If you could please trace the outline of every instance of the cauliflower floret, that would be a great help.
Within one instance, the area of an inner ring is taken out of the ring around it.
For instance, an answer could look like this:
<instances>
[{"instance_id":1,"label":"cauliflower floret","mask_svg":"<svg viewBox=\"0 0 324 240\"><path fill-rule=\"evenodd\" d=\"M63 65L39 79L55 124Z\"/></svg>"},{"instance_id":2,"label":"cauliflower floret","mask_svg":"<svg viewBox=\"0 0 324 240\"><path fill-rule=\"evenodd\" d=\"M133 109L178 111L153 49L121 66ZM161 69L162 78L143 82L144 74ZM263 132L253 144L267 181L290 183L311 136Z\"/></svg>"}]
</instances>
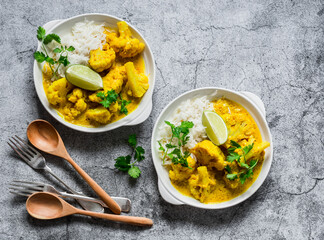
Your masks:
<instances>
[{"instance_id":1,"label":"cauliflower floret","mask_svg":"<svg viewBox=\"0 0 324 240\"><path fill-rule=\"evenodd\" d=\"M193 174L188 181L189 185L190 191L194 198L195 198L201 202L204 202L205 200L213 189L215 187L216 183L215 179L208 173L207 168L206 166L201 166L197 168L198 174Z\"/></svg>"},{"instance_id":2,"label":"cauliflower floret","mask_svg":"<svg viewBox=\"0 0 324 240\"><path fill-rule=\"evenodd\" d=\"M63 111L65 115L66 120L71 121L77 117L83 112L86 110L87 106L85 99L86 95L85 95L84 91L76 87L70 95L68 95L68 101L72 103L68 103L64 108ZM70 104L73 103L75 104Z\"/></svg>"},{"instance_id":3,"label":"cauliflower floret","mask_svg":"<svg viewBox=\"0 0 324 240\"><path fill-rule=\"evenodd\" d=\"M187 159L189 167L191 167L191 169L187 167L184 167L180 164L171 164L172 170L169 171L169 176L171 180L171 181L180 182L185 181L190 178L191 175L194 171L196 166L196 162L193 158L189 157Z\"/></svg>"},{"instance_id":4,"label":"cauliflower floret","mask_svg":"<svg viewBox=\"0 0 324 240\"><path fill-rule=\"evenodd\" d=\"M66 100L67 93L73 88L73 85L66 80L66 78L62 78L55 81L48 87L47 96L49 103L53 105L58 105L63 106L66 102L67 98Z\"/></svg>"},{"instance_id":5,"label":"cauliflower floret","mask_svg":"<svg viewBox=\"0 0 324 240\"><path fill-rule=\"evenodd\" d=\"M142 97L149 87L148 80L147 76L145 74L141 73L139 75L135 69L133 62L127 62L125 65L127 76L128 80L126 86L127 90L127 94L134 97Z\"/></svg>"},{"instance_id":6,"label":"cauliflower floret","mask_svg":"<svg viewBox=\"0 0 324 240\"><path fill-rule=\"evenodd\" d=\"M119 36L118 38L116 33L108 33L106 39L110 46L117 53L123 58L127 58L136 56L137 55L143 51L145 47L145 44L140 42L137 38L132 38L132 35L130 30L126 22L122 21L123 22L118 22L117 24L119 31Z\"/></svg>"},{"instance_id":7,"label":"cauliflower floret","mask_svg":"<svg viewBox=\"0 0 324 240\"><path fill-rule=\"evenodd\" d=\"M109 48L105 51L104 51L99 48L98 49L90 51L90 56L89 63L92 69L93 69L97 72L101 72L105 70L110 68L114 62L116 57L115 53L113 49Z\"/></svg>"},{"instance_id":8,"label":"cauliflower floret","mask_svg":"<svg viewBox=\"0 0 324 240\"><path fill-rule=\"evenodd\" d=\"M86 117L95 122L102 124L107 124L109 122L112 115L106 108L102 107L97 107L99 108L92 109L88 109L86 112Z\"/></svg>"},{"instance_id":9,"label":"cauliflower floret","mask_svg":"<svg viewBox=\"0 0 324 240\"><path fill-rule=\"evenodd\" d=\"M197 158L197 160L201 165L208 166L209 169L215 168L220 171L224 169L227 164L226 160L225 162L225 157L223 153L220 148L215 145L210 141L209 140L205 140L203 141L196 144L196 145L191 151Z\"/></svg>"},{"instance_id":10,"label":"cauliflower floret","mask_svg":"<svg viewBox=\"0 0 324 240\"><path fill-rule=\"evenodd\" d=\"M103 87L105 91L108 91L113 89L116 93L120 93L122 89L124 82L128 81L127 80L127 77L126 70L124 66L120 66L112 69L109 72L104 78L103 76Z\"/></svg>"}]
</instances>

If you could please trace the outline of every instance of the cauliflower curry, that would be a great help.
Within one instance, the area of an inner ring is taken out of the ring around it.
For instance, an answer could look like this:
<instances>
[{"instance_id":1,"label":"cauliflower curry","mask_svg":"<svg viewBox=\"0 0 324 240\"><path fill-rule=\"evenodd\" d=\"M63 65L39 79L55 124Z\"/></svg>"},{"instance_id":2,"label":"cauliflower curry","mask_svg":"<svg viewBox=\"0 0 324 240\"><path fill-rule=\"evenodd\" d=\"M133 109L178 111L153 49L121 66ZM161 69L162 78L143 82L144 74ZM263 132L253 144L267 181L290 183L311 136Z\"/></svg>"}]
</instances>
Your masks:
<instances>
[{"instance_id":1,"label":"cauliflower curry","mask_svg":"<svg viewBox=\"0 0 324 240\"><path fill-rule=\"evenodd\" d=\"M95 92L82 89L70 84L65 77L52 82L49 66L45 64L43 70L43 83L45 92L49 102L58 112L62 118L71 123L78 125L89 127L95 127L117 121L133 111L137 108L144 94L149 87L148 78L144 73L145 67L143 58L140 54L145 49L145 44L133 37L130 30L125 22L117 22L118 31L105 27L106 41L101 50L100 48L90 51L90 55L88 63L90 68L99 73L102 78L103 84L103 90ZM101 103L105 95L110 91L115 100L106 106Z\"/></svg>"},{"instance_id":2,"label":"cauliflower curry","mask_svg":"<svg viewBox=\"0 0 324 240\"><path fill-rule=\"evenodd\" d=\"M249 113L240 105L227 99L222 98L214 101L214 111L222 117L228 129L229 133L227 141L222 145L218 146L214 145L210 140L204 140L196 144L196 146L188 151L192 154L187 159L188 167L185 167L180 164L173 164L169 165L169 176L173 186L184 195L190 196L198 200L203 203L217 203L230 200L240 195L248 189L257 178L261 170L264 158L264 149L270 145L269 142L263 142L257 125ZM252 145L252 149L239 161L235 161L229 162L227 157L231 150L233 140L243 148L235 150L238 154L242 152L245 146ZM257 162L253 170L253 174L244 180L243 185L239 177L230 179L226 176L230 173L231 177L244 171L243 164L247 164L248 168L252 161Z\"/></svg>"}]
</instances>

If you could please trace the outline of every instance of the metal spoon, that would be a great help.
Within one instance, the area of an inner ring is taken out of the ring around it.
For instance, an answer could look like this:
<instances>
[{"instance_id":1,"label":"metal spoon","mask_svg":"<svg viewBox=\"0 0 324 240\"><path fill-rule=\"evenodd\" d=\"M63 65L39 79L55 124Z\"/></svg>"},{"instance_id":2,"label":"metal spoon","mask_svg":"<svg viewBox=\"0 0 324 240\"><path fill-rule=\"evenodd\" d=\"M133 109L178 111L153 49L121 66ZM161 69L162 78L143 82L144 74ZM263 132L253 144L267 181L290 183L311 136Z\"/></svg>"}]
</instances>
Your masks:
<instances>
[{"instance_id":1,"label":"metal spoon","mask_svg":"<svg viewBox=\"0 0 324 240\"><path fill-rule=\"evenodd\" d=\"M26 205L27 210L30 215L36 218L45 220L58 218L74 214L78 214L90 216L129 224L141 226L152 226L154 222L150 219L142 217L126 216L100 213L94 212L78 209L69 204L65 201L54 194L42 192L43 193L35 193L30 196L27 200Z\"/></svg>"},{"instance_id":2,"label":"metal spoon","mask_svg":"<svg viewBox=\"0 0 324 240\"><path fill-rule=\"evenodd\" d=\"M47 153L64 158L66 160L71 164L80 175L106 204L115 214L120 214L121 210L118 204L97 184L79 165L75 163L68 153L61 138L59 134L53 126L48 122L44 120L39 119L30 123L27 129L27 136L30 142L37 148Z\"/></svg>"}]
</instances>

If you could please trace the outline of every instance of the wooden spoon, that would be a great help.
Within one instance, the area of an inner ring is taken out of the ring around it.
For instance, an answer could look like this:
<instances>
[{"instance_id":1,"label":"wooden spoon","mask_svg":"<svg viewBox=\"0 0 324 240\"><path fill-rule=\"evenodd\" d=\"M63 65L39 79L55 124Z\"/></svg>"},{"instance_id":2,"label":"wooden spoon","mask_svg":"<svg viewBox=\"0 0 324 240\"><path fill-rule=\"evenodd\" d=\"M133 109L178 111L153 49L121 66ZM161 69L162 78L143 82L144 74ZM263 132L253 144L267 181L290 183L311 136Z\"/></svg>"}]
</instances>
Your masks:
<instances>
[{"instance_id":1,"label":"wooden spoon","mask_svg":"<svg viewBox=\"0 0 324 240\"><path fill-rule=\"evenodd\" d=\"M115 214L120 214L121 212L120 206L90 177L79 165L75 163L68 153L61 138L59 134L53 126L48 122L44 120L39 119L31 122L27 129L27 136L30 142L37 148L47 153L63 158L69 162L81 176L97 194L107 205Z\"/></svg>"},{"instance_id":2,"label":"wooden spoon","mask_svg":"<svg viewBox=\"0 0 324 240\"><path fill-rule=\"evenodd\" d=\"M150 219L142 217L126 216L100 213L88 211L76 208L71 205L56 195L52 193L43 192L39 192L35 193L28 197L26 204L26 208L29 214L35 218L45 220L58 218L74 214L78 214L85 215L93 217L101 218L124 223L141 226L152 226L154 222Z\"/></svg>"}]
</instances>

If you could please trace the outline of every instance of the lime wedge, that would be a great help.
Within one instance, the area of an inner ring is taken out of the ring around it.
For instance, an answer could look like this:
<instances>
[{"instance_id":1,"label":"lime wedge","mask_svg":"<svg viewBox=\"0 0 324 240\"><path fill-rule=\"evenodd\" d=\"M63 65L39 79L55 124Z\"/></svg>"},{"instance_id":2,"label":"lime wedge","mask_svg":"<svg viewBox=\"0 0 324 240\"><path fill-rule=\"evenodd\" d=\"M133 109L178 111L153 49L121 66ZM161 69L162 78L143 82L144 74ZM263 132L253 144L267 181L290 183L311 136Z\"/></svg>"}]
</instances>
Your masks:
<instances>
[{"instance_id":1,"label":"lime wedge","mask_svg":"<svg viewBox=\"0 0 324 240\"><path fill-rule=\"evenodd\" d=\"M224 121L216 112L212 111L204 111L202 117L202 123L206 128L206 132L208 137L214 144L218 146L224 144L226 141L228 137L228 132L227 127Z\"/></svg>"},{"instance_id":2,"label":"lime wedge","mask_svg":"<svg viewBox=\"0 0 324 240\"><path fill-rule=\"evenodd\" d=\"M79 65L75 64L77 65L72 65L68 67L65 73L65 76L68 81L74 85L83 89L88 90L95 91L103 88L103 82L101 76L97 73L88 67L83 65Z\"/></svg>"}]
</instances>

